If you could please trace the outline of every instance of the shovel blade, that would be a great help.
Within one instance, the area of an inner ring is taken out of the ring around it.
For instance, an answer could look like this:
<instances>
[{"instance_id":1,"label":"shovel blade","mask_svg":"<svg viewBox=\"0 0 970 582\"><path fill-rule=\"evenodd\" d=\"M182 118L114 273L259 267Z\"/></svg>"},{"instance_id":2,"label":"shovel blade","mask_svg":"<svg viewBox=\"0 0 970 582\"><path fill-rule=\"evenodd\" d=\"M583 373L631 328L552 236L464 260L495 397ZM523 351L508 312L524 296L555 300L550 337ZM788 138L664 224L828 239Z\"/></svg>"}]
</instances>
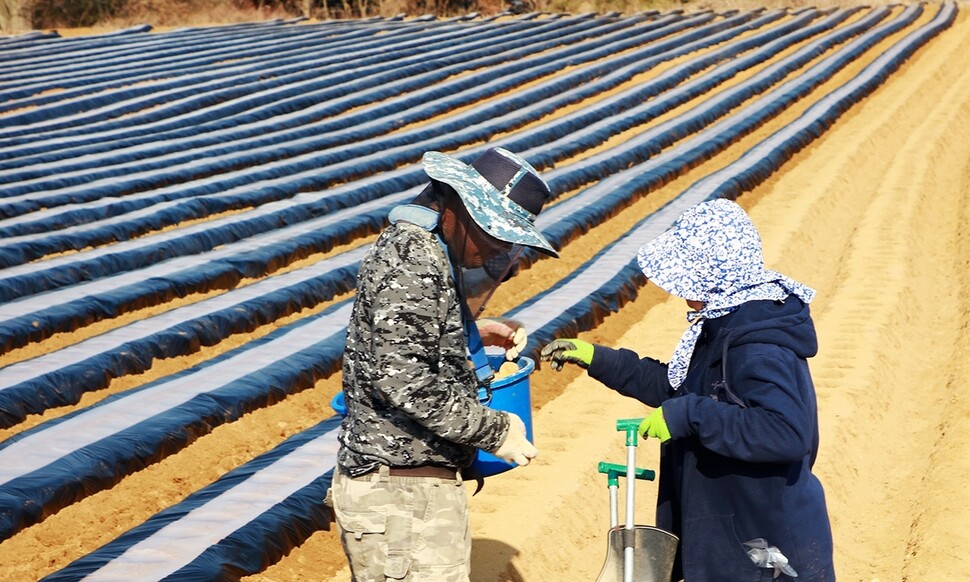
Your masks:
<instances>
[{"instance_id":1,"label":"shovel blade","mask_svg":"<svg viewBox=\"0 0 970 582\"><path fill-rule=\"evenodd\" d=\"M677 536L656 527L635 524L633 532L633 580L637 582L670 582L678 543ZM608 546L606 559L596 582L624 582L624 549L623 536L624 525L611 528L608 535Z\"/></svg>"}]
</instances>

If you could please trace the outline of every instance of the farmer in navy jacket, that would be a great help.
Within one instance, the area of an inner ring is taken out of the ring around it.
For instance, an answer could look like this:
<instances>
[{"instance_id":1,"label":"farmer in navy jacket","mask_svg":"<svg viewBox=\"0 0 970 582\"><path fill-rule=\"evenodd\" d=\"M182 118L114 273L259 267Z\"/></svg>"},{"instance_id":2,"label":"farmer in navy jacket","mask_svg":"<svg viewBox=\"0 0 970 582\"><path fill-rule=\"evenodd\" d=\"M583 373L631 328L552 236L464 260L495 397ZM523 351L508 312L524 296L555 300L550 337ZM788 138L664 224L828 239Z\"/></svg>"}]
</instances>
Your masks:
<instances>
[{"instance_id":1,"label":"farmer in navy jacket","mask_svg":"<svg viewBox=\"0 0 970 582\"><path fill-rule=\"evenodd\" d=\"M686 582L788 580L801 582L834 580L831 534L822 485L811 472L819 442L815 392L806 359L817 353L817 338L808 307L815 291L789 278L764 268L760 236L745 212L732 201L717 199L689 208L670 229L640 249L637 261L648 279L670 293L688 300L690 325L667 364L639 356L632 351L595 345L573 338L555 340L543 349L540 356L561 371L564 362L577 363L605 385L655 408L640 425L640 434L662 440L657 525L677 535L681 541L672 579Z\"/></svg>"}]
</instances>

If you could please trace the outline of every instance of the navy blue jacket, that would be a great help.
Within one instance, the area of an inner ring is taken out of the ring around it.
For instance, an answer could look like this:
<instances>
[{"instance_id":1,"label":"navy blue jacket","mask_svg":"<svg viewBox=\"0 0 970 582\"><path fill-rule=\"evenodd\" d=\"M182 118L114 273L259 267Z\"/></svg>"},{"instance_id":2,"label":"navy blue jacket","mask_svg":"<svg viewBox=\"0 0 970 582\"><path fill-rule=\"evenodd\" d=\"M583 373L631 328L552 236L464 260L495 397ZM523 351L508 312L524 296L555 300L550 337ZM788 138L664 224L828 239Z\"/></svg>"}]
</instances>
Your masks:
<instances>
[{"instance_id":1,"label":"navy blue jacket","mask_svg":"<svg viewBox=\"0 0 970 582\"><path fill-rule=\"evenodd\" d=\"M798 575L794 580L782 574L778 580L834 581L831 534L822 485L811 472L819 444L815 391L806 359L817 353L817 339L808 307L793 295L785 301L751 301L726 316L706 321L695 348L685 382L674 392L667 378L667 365L627 350L596 346L589 374L606 385L654 408L661 405L672 439L662 446L656 525L682 538L673 580L692 582L772 580L773 570L757 567L747 554L743 543L760 537L781 550Z\"/></svg>"}]
</instances>

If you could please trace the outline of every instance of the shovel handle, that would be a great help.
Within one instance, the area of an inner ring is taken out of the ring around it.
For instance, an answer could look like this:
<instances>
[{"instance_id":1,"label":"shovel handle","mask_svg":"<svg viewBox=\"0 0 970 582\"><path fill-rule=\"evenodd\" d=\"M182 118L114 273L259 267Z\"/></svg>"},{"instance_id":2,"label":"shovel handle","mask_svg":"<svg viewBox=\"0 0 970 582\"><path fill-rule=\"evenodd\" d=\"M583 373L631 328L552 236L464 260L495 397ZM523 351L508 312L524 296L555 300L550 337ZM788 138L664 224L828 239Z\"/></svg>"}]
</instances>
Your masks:
<instances>
[{"instance_id":1,"label":"shovel handle","mask_svg":"<svg viewBox=\"0 0 970 582\"><path fill-rule=\"evenodd\" d=\"M643 420L643 418L634 418L632 419L620 419L616 421L616 427L617 431L621 431L626 433L626 446L637 446L637 441L639 425Z\"/></svg>"},{"instance_id":2,"label":"shovel handle","mask_svg":"<svg viewBox=\"0 0 970 582\"><path fill-rule=\"evenodd\" d=\"M627 475L627 466L615 464L614 463L600 462L598 466L598 472L608 475L608 486L618 486L619 477ZM651 481L655 479L655 471L643 468L635 468L635 479L647 480Z\"/></svg>"}]
</instances>

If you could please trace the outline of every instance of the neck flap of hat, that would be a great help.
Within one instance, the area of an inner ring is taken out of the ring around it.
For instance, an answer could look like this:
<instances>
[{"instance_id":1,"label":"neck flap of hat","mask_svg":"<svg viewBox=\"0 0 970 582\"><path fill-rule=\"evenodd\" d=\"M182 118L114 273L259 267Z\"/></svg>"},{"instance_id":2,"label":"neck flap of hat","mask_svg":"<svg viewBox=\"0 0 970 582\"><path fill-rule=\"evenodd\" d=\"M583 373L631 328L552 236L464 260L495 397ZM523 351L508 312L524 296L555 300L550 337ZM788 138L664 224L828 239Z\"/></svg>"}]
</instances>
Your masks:
<instances>
[{"instance_id":1,"label":"neck flap of hat","mask_svg":"<svg viewBox=\"0 0 970 582\"><path fill-rule=\"evenodd\" d=\"M639 250L637 260L646 277L672 295L705 303L702 309L687 314L691 325L681 338L668 365L668 378L674 388L678 388L685 378L690 360L704 321L728 315L744 303L757 300L783 300L793 293L805 303L810 303L816 294L814 290L781 274L764 268L761 239L751 220L740 206L726 199L717 199L699 204L685 211L672 227Z\"/></svg>"}]
</instances>

